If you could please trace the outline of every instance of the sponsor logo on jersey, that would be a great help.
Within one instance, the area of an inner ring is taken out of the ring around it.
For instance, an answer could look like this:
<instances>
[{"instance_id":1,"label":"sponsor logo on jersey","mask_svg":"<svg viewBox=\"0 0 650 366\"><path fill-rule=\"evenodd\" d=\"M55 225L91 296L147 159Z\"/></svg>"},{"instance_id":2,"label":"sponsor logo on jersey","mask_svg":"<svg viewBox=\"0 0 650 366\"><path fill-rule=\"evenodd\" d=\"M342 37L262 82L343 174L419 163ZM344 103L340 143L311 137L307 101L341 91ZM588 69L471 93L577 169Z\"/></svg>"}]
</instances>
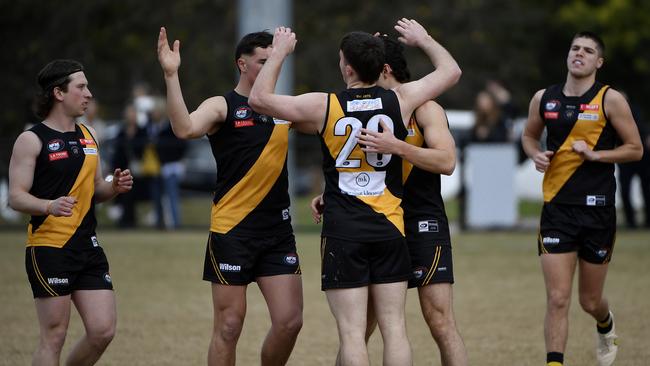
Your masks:
<instances>
[{"instance_id":1,"label":"sponsor logo on jersey","mask_svg":"<svg viewBox=\"0 0 650 366\"><path fill-rule=\"evenodd\" d=\"M374 172L340 172L338 185L341 193L354 196L379 196L383 195L385 188L386 171L376 171Z\"/></svg>"},{"instance_id":2,"label":"sponsor logo on jersey","mask_svg":"<svg viewBox=\"0 0 650 366\"><path fill-rule=\"evenodd\" d=\"M95 145L95 141L91 139L81 139L79 140L82 145Z\"/></svg>"},{"instance_id":3,"label":"sponsor logo on jersey","mask_svg":"<svg viewBox=\"0 0 650 366\"><path fill-rule=\"evenodd\" d=\"M549 100L551 101L547 101L545 105L545 110L548 111L557 111L559 110L561 106L561 102L558 100Z\"/></svg>"},{"instance_id":4,"label":"sponsor logo on jersey","mask_svg":"<svg viewBox=\"0 0 650 366\"><path fill-rule=\"evenodd\" d=\"M71 146L70 150L71 150L74 155L79 155L79 148L76 146Z\"/></svg>"},{"instance_id":5,"label":"sponsor logo on jersey","mask_svg":"<svg viewBox=\"0 0 650 366\"><path fill-rule=\"evenodd\" d=\"M545 237L542 239L542 243L546 245L552 245L559 244L560 242L560 238L552 237Z\"/></svg>"},{"instance_id":6,"label":"sponsor logo on jersey","mask_svg":"<svg viewBox=\"0 0 650 366\"><path fill-rule=\"evenodd\" d=\"M248 119L246 120L238 120L234 121L234 127L237 128L252 126L254 126L254 123L252 119Z\"/></svg>"},{"instance_id":7,"label":"sponsor logo on jersey","mask_svg":"<svg viewBox=\"0 0 650 366\"><path fill-rule=\"evenodd\" d=\"M240 272L241 270L241 265L233 265L226 263L219 263L219 270L223 272Z\"/></svg>"},{"instance_id":8,"label":"sponsor logo on jersey","mask_svg":"<svg viewBox=\"0 0 650 366\"><path fill-rule=\"evenodd\" d=\"M252 110L250 107L246 106L241 106L234 111L234 117L237 119L241 119L241 120L250 118L252 114Z\"/></svg>"},{"instance_id":9,"label":"sponsor logo on jersey","mask_svg":"<svg viewBox=\"0 0 650 366\"><path fill-rule=\"evenodd\" d=\"M568 119L572 119L575 115L575 111L573 110L566 110L564 113L565 118Z\"/></svg>"},{"instance_id":10,"label":"sponsor logo on jersey","mask_svg":"<svg viewBox=\"0 0 650 366\"><path fill-rule=\"evenodd\" d=\"M544 118L547 119L558 119L559 115L559 112L544 112Z\"/></svg>"},{"instance_id":11,"label":"sponsor logo on jersey","mask_svg":"<svg viewBox=\"0 0 650 366\"><path fill-rule=\"evenodd\" d=\"M289 124L290 122L285 120L273 118L273 120L274 124L278 125Z\"/></svg>"},{"instance_id":12,"label":"sponsor logo on jersey","mask_svg":"<svg viewBox=\"0 0 650 366\"><path fill-rule=\"evenodd\" d=\"M64 159L68 158L69 156L67 151L59 151L61 152L57 152L51 153L49 155L49 161L53 161L57 160Z\"/></svg>"},{"instance_id":13,"label":"sponsor logo on jersey","mask_svg":"<svg viewBox=\"0 0 650 366\"><path fill-rule=\"evenodd\" d=\"M49 285L68 285L69 283L69 279L67 278L63 278L53 277L51 278L47 278L47 281Z\"/></svg>"},{"instance_id":14,"label":"sponsor logo on jersey","mask_svg":"<svg viewBox=\"0 0 650 366\"><path fill-rule=\"evenodd\" d=\"M65 145L64 146L64 142L60 139L52 139L54 140L50 140L47 144L47 147L48 151L53 152L55 152L63 149Z\"/></svg>"},{"instance_id":15,"label":"sponsor logo on jersey","mask_svg":"<svg viewBox=\"0 0 650 366\"><path fill-rule=\"evenodd\" d=\"M290 212L288 208L282 210L282 219L285 220L289 220L290 218Z\"/></svg>"},{"instance_id":16,"label":"sponsor logo on jersey","mask_svg":"<svg viewBox=\"0 0 650 366\"><path fill-rule=\"evenodd\" d=\"M298 263L298 255L295 253L290 253L284 256L284 262L289 265L294 265Z\"/></svg>"},{"instance_id":17,"label":"sponsor logo on jersey","mask_svg":"<svg viewBox=\"0 0 650 366\"><path fill-rule=\"evenodd\" d=\"M408 128L407 131L407 136L411 137L414 136L415 136L415 129L413 128Z\"/></svg>"},{"instance_id":18,"label":"sponsor logo on jersey","mask_svg":"<svg viewBox=\"0 0 650 366\"><path fill-rule=\"evenodd\" d=\"M598 111L599 109L599 105L597 104L581 104L580 106L580 110L583 111Z\"/></svg>"},{"instance_id":19,"label":"sponsor logo on jersey","mask_svg":"<svg viewBox=\"0 0 650 366\"><path fill-rule=\"evenodd\" d=\"M436 220L426 220L422 221L418 221L418 232L439 232L439 228L438 221Z\"/></svg>"},{"instance_id":20,"label":"sponsor logo on jersey","mask_svg":"<svg viewBox=\"0 0 650 366\"><path fill-rule=\"evenodd\" d=\"M91 239L91 240L93 247L99 247L99 243L96 236L92 236Z\"/></svg>"},{"instance_id":21,"label":"sponsor logo on jersey","mask_svg":"<svg viewBox=\"0 0 650 366\"><path fill-rule=\"evenodd\" d=\"M598 114L590 113L581 113L579 114L578 115L578 120L595 121L596 121L599 119L599 115Z\"/></svg>"},{"instance_id":22,"label":"sponsor logo on jersey","mask_svg":"<svg viewBox=\"0 0 650 366\"><path fill-rule=\"evenodd\" d=\"M105 273L103 277L105 281L105 282L110 283L112 283L112 279L109 273Z\"/></svg>"},{"instance_id":23,"label":"sponsor logo on jersey","mask_svg":"<svg viewBox=\"0 0 650 366\"><path fill-rule=\"evenodd\" d=\"M83 148L84 154L89 155L97 155L97 149L95 148Z\"/></svg>"},{"instance_id":24,"label":"sponsor logo on jersey","mask_svg":"<svg viewBox=\"0 0 650 366\"><path fill-rule=\"evenodd\" d=\"M589 206L605 206L606 204L606 196L602 195L587 195L586 198L586 205Z\"/></svg>"},{"instance_id":25,"label":"sponsor logo on jersey","mask_svg":"<svg viewBox=\"0 0 650 366\"><path fill-rule=\"evenodd\" d=\"M363 187L367 186L370 182L370 176L366 173L360 173L356 178L355 180L357 185L361 187Z\"/></svg>"},{"instance_id":26,"label":"sponsor logo on jersey","mask_svg":"<svg viewBox=\"0 0 650 366\"><path fill-rule=\"evenodd\" d=\"M419 279L423 278L428 271L428 268L424 267L418 267L413 270L413 274L415 279Z\"/></svg>"},{"instance_id":27,"label":"sponsor logo on jersey","mask_svg":"<svg viewBox=\"0 0 650 366\"><path fill-rule=\"evenodd\" d=\"M358 99L347 101L347 112L369 111L382 109L383 107L381 98L376 98L372 99Z\"/></svg>"}]
</instances>

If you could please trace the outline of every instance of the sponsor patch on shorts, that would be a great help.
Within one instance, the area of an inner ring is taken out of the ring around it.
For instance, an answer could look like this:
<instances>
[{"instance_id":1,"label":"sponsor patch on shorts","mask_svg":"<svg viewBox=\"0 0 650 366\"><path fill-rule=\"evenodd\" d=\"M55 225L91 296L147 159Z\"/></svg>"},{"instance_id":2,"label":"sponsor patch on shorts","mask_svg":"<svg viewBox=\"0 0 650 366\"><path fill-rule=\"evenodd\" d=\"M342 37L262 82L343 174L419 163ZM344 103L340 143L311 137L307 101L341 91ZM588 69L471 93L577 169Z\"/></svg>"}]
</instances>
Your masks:
<instances>
[{"instance_id":1,"label":"sponsor patch on shorts","mask_svg":"<svg viewBox=\"0 0 650 366\"><path fill-rule=\"evenodd\" d=\"M424 220L418 222L418 232L439 232L439 228L438 221L436 220Z\"/></svg>"}]
</instances>

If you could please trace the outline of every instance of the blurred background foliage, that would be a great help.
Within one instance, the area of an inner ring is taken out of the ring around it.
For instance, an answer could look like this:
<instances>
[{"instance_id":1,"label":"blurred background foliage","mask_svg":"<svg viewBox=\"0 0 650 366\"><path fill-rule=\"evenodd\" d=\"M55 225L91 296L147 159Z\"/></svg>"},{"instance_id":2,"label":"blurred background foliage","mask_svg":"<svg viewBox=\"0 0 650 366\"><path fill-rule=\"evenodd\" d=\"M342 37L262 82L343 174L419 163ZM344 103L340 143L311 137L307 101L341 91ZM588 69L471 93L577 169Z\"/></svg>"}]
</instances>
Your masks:
<instances>
[{"instance_id":1,"label":"blurred background foliage","mask_svg":"<svg viewBox=\"0 0 650 366\"><path fill-rule=\"evenodd\" d=\"M340 36L351 30L378 31L394 35L393 24L401 16L417 19L455 56L463 70L462 81L439 100L446 108L471 110L476 92L490 79L500 80L511 89L516 104L524 114L527 110L527 103L536 90L564 80L566 71L565 58L572 35L579 30L592 30L600 34L606 42L605 66L599 73L600 80L626 91L632 101L647 109L643 104L650 90L650 2L642 0L556 0L544 1L522 0L437 0L402 2L392 0L344 1L326 1L294 0L293 25L299 40L295 54L295 93L313 90L336 90L343 87L339 73L337 52ZM91 89L101 106L100 114L107 120L121 119L122 107L131 99L131 86L144 80L158 93L164 93L164 84L156 56L156 41L159 27L165 25L171 38L180 39L182 56L181 79L188 108L193 109L208 96L223 94L234 86L236 71L233 60L234 46L237 40L237 5L233 0L102 0L0 1L0 30L2 45L0 77L4 87L0 108L0 136L12 142L27 122L38 122L29 108L36 88L35 75L44 64L54 58L72 58L80 60L86 67ZM416 50L408 50L413 76L419 76L430 70L429 62ZM0 175L4 175L12 143L5 143L0 146L0 158L4 162Z\"/></svg>"}]
</instances>

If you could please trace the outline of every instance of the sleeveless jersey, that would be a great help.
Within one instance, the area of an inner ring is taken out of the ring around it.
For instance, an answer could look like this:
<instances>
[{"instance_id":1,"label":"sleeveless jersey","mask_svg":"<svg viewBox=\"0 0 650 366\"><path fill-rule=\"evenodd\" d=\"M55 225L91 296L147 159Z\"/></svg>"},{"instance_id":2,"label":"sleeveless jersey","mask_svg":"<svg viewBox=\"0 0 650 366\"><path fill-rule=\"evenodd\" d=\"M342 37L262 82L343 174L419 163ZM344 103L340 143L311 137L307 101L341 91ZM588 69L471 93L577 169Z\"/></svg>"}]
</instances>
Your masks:
<instances>
[{"instance_id":1,"label":"sleeveless jersey","mask_svg":"<svg viewBox=\"0 0 650 366\"><path fill-rule=\"evenodd\" d=\"M96 221L94 209L95 176L99 160L98 143L83 124L75 124L75 131L61 132L52 129L40 122L28 130L37 135L42 143L42 148L36 159L33 182L30 192L33 196L43 199L53 200L63 196L71 196L76 198L78 202L74 205L72 216L68 217L56 217L52 215L32 215L28 228L27 246L47 246L61 248L65 246L71 248L84 248L98 245L95 237Z\"/></svg>"},{"instance_id":2,"label":"sleeveless jersey","mask_svg":"<svg viewBox=\"0 0 650 366\"><path fill-rule=\"evenodd\" d=\"M410 236L414 237L419 233L433 233L435 240L440 240L435 244L450 244L450 237L447 217L443 200L441 194L441 175L421 169L404 159L403 166L404 195L402 203L407 238ZM408 130L408 135L405 140L409 144L419 147L427 147L422 130L418 124L414 113L409 121Z\"/></svg>"},{"instance_id":3,"label":"sleeveless jersey","mask_svg":"<svg viewBox=\"0 0 650 366\"><path fill-rule=\"evenodd\" d=\"M594 206L609 206L614 205L616 185L614 174L614 164L610 163L583 161L579 155L572 151L572 143L577 140L584 140L593 151L611 149L616 146L617 133L606 117L603 102L609 86L596 82L584 95L573 97L564 96L562 84L554 85L546 89L540 101L540 113L547 130L547 149L554 152L549 166L544 176L543 185L544 201L563 204Z\"/></svg>"},{"instance_id":4,"label":"sleeveless jersey","mask_svg":"<svg viewBox=\"0 0 650 366\"><path fill-rule=\"evenodd\" d=\"M369 153L362 152L356 136L362 128L379 131L380 120L392 129L395 136L403 141L407 133L401 115L399 103L394 92L378 87L349 89L336 94L329 94L326 119L320 138L323 155L323 168L325 179L323 236L359 241L381 241L394 239L404 235L403 211L400 206L402 194L401 169L401 159L398 155Z\"/></svg>"},{"instance_id":5,"label":"sleeveless jersey","mask_svg":"<svg viewBox=\"0 0 650 366\"><path fill-rule=\"evenodd\" d=\"M289 123L256 113L248 104L248 98L231 91L224 96L227 103L227 116L225 122L215 134L208 136L212 151L217 164L217 179L211 214L211 231L222 234L230 233L248 236L264 236L292 232L289 210L288 179L286 160L287 160Z\"/></svg>"}]
</instances>

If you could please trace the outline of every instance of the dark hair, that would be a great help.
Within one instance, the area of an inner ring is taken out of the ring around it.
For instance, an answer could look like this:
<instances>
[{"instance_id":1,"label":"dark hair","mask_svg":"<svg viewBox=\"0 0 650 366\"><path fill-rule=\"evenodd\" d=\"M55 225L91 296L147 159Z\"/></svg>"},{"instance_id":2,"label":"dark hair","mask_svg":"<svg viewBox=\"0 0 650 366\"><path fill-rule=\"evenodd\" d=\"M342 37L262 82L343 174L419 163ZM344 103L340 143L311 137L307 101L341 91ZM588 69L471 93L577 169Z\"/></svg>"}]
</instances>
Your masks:
<instances>
[{"instance_id":1,"label":"dark hair","mask_svg":"<svg viewBox=\"0 0 650 366\"><path fill-rule=\"evenodd\" d=\"M243 55L253 55L256 47L264 48L268 48L272 43L273 39L273 35L266 31L261 31L259 32L249 33L242 38L239 42L236 47L235 54L235 62Z\"/></svg>"},{"instance_id":2,"label":"dark hair","mask_svg":"<svg viewBox=\"0 0 650 366\"><path fill-rule=\"evenodd\" d=\"M407 62L404 56L404 47L402 43L385 35L379 36L383 40L385 48L385 63L391 67L393 75L398 82L403 83L408 82L411 76L408 67Z\"/></svg>"},{"instance_id":3,"label":"dark hair","mask_svg":"<svg viewBox=\"0 0 650 366\"><path fill-rule=\"evenodd\" d=\"M38 74L37 81L41 89L38 94L36 99L35 110L36 115L40 118L45 118L49 113L54 103L53 92L53 88L58 87L67 92L67 87L70 81L70 75L80 71L84 71L83 65L78 61L67 59L58 59L50 62L41 69Z\"/></svg>"},{"instance_id":4,"label":"dark hair","mask_svg":"<svg viewBox=\"0 0 650 366\"><path fill-rule=\"evenodd\" d=\"M361 82L368 83L372 83L376 82L383 68L385 58L385 50L384 43L377 37L365 32L350 32L344 36L341 41L340 48L346 61L354 70L358 75Z\"/></svg>"},{"instance_id":5,"label":"dark hair","mask_svg":"<svg viewBox=\"0 0 650 366\"><path fill-rule=\"evenodd\" d=\"M577 33L573 37L572 41L578 38L587 38L592 40L596 43L599 53L600 57L604 56L605 49L605 45L602 39L596 34L590 31L581 31Z\"/></svg>"}]
</instances>

